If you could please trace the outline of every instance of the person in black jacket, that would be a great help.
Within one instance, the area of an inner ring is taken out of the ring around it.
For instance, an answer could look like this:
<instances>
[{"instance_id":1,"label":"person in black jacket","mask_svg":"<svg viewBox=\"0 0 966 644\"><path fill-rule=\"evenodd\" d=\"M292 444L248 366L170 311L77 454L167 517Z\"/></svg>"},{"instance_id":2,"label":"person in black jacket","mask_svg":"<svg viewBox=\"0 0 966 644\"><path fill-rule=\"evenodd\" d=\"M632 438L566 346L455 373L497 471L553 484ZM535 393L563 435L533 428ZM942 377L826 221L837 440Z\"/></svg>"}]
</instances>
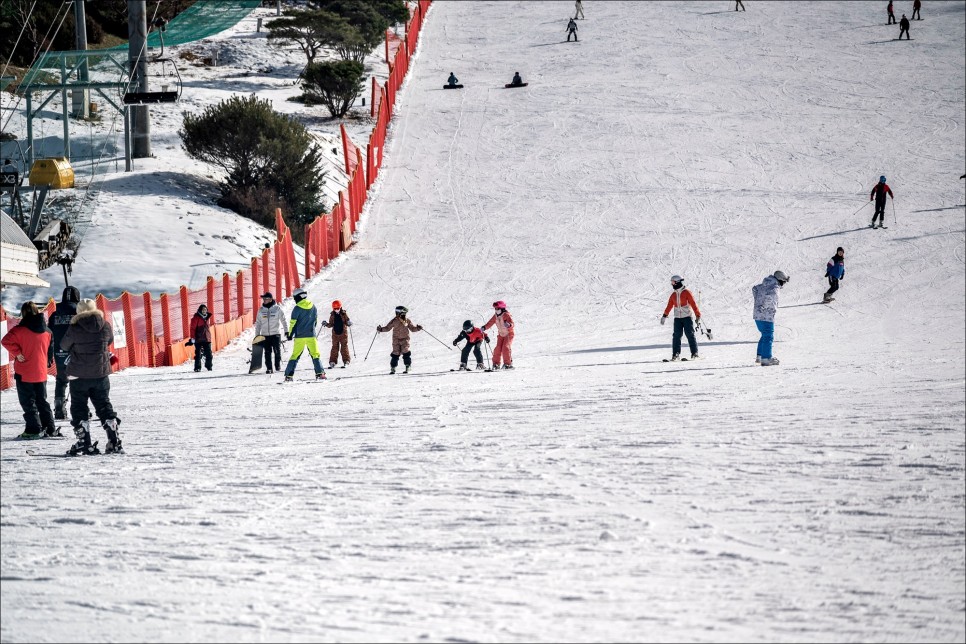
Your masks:
<instances>
[{"instance_id":1,"label":"person in black jacket","mask_svg":"<svg viewBox=\"0 0 966 644\"><path fill-rule=\"evenodd\" d=\"M479 328L474 326L471 320L466 320L463 324L462 330L458 336L453 341L453 346L457 346L462 340L466 340L466 344L463 348L461 354L461 362L459 371L468 370L467 362L471 351L472 351L477 362L476 369L483 370L484 366L482 353L480 349L482 342L490 343L488 335Z\"/></svg>"},{"instance_id":2,"label":"person in black jacket","mask_svg":"<svg viewBox=\"0 0 966 644\"><path fill-rule=\"evenodd\" d=\"M910 26L910 23L904 13L899 23L900 29L899 40L901 40L904 32L908 41L910 38L909 30Z\"/></svg>"},{"instance_id":3,"label":"person in black jacket","mask_svg":"<svg viewBox=\"0 0 966 644\"><path fill-rule=\"evenodd\" d=\"M108 348L113 341L113 331L92 299L82 299L77 305L77 312L61 342L61 347L68 352L67 369L69 380L71 403L70 407L71 421L77 441L67 453L71 456L95 454L100 453L95 443L91 444L89 401L93 403L95 412L107 435L108 440L105 453L121 452L122 448L119 433L119 420L109 399L110 389L109 377L114 359Z\"/></svg>"},{"instance_id":4,"label":"person in black jacket","mask_svg":"<svg viewBox=\"0 0 966 644\"><path fill-rule=\"evenodd\" d=\"M78 288L69 285L64 289L61 301L50 318L50 328L53 335L53 348L56 365L55 399L54 418L60 420L66 419L66 396L68 388L68 380L66 364L68 353L60 347L60 342L66 333L72 319L77 314L76 305L81 300Z\"/></svg>"}]
</instances>

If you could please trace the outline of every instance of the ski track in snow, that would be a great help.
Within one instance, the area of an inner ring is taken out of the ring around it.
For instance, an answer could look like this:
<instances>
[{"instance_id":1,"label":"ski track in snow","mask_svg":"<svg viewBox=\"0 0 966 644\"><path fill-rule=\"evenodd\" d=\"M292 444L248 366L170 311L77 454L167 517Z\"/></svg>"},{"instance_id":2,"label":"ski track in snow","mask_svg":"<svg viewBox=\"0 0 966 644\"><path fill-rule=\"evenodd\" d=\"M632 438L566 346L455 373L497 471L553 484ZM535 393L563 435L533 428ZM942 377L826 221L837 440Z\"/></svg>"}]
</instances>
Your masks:
<instances>
[{"instance_id":1,"label":"ski track in snow","mask_svg":"<svg viewBox=\"0 0 966 644\"><path fill-rule=\"evenodd\" d=\"M954 182L964 168L964 2L934 3L910 45L872 45L894 29L876 25L882 6L862 3L750 3L746 14L718 10L726 3L586 3L579 44L562 43L570 3L438 3L432 8L386 149L386 160L356 248L308 286L321 311L337 296L353 317L357 360L325 382L274 386L279 377L242 375L250 333L216 356L214 373L192 374L189 367L129 370L111 378L127 455L59 460L26 457L25 448L59 452L69 441L20 442L17 396L2 393L2 640L463 641L964 641L966 602L966 473L963 184ZM389 339L381 334L364 362L373 329L405 303L416 321L447 345L465 318L481 323L495 298L507 300L518 324L514 372L450 374L459 357L423 333L413 334L415 374L387 376ZM667 364L671 328L657 325L675 271L701 296L716 340L702 343L701 361ZM777 267L793 276L781 295L776 332L780 368L756 368L750 288ZM868 231L871 207L850 218L882 171L896 193L899 225ZM838 245L846 246L847 276L833 306L820 306L824 264ZM452 70L467 87L459 92L434 91ZM523 90L502 89L515 70L531 85ZM295 377L312 377L305 356Z\"/></svg>"}]
</instances>

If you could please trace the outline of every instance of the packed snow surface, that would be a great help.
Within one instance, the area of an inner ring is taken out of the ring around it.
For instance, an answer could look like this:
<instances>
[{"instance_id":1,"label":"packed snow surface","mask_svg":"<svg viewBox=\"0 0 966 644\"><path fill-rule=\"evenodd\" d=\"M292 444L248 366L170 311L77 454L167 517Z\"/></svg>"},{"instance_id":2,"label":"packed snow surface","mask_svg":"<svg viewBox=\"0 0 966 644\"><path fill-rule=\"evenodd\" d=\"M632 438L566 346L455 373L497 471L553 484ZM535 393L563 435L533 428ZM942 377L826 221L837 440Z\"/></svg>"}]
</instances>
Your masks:
<instances>
[{"instance_id":1,"label":"packed snow surface","mask_svg":"<svg viewBox=\"0 0 966 644\"><path fill-rule=\"evenodd\" d=\"M59 460L25 456L25 447L61 453L69 441L15 442L20 412L13 392L2 395L2 637L3 641L165 640L282 641L965 641L964 424L964 150L966 3L927 3L908 43L885 20L884 3L746 3L748 12L734 12L732 2L585 2L578 43L563 43L569 2L440 2L433 6L400 104L381 177L355 249L308 287L322 314L339 297L352 317L356 360L317 385L304 355L294 384L279 386L280 376L244 375L247 338L216 356L214 372L191 373L191 367L127 371L111 378L127 455ZM495 299L505 299L517 321L513 371L461 374L451 344L465 318L484 322ZM659 325L673 272L684 275L714 333L697 362L668 363L671 327ZM778 268L790 274L775 321L779 367L756 367L750 287ZM388 376L389 338L372 334L399 303L427 330L413 335L414 374ZM870 230L869 189L883 173L896 195L887 230ZM822 306L824 265L839 245L846 249L846 277L834 303ZM451 70L467 86L461 91L441 90ZM530 86L504 90L515 70Z\"/></svg>"}]
</instances>

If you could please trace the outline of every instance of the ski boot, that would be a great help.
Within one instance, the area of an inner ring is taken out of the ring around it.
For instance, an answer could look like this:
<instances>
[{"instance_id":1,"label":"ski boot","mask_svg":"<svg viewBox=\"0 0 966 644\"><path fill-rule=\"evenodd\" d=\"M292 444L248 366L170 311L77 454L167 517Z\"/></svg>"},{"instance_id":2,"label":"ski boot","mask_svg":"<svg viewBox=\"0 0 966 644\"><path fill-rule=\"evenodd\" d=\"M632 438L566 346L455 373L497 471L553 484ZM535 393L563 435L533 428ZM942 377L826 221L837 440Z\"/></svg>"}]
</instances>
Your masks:
<instances>
[{"instance_id":1,"label":"ski boot","mask_svg":"<svg viewBox=\"0 0 966 644\"><path fill-rule=\"evenodd\" d=\"M476 368L476 370L485 370L485 365L482 363L477 363Z\"/></svg>"},{"instance_id":2,"label":"ski boot","mask_svg":"<svg viewBox=\"0 0 966 644\"><path fill-rule=\"evenodd\" d=\"M394 374L396 373L396 369L395 367L391 367L390 370L390 375Z\"/></svg>"},{"instance_id":3,"label":"ski boot","mask_svg":"<svg viewBox=\"0 0 966 644\"><path fill-rule=\"evenodd\" d=\"M761 356L760 355L756 355L755 363L760 365L762 360Z\"/></svg>"},{"instance_id":4,"label":"ski boot","mask_svg":"<svg viewBox=\"0 0 966 644\"><path fill-rule=\"evenodd\" d=\"M316 376L316 380L326 380L327 378L325 372L323 371L324 372L316 373L315 378Z\"/></svg>"},{"instance_id":5,"label":"ski boot","mask_svg":"<svg viewBox=\"0 0 966 644\"><path fill-rule=\"evenodd\" d=\"M406 365L405 368L404 373L409 373L411 369L411 365Z\"/></svg>"},{"instance_id":6,"label":"ski boot","mask_svg":"<svg viewBox=\"0 0 966 644\"><path fill-rule=\"evenodd\" d=\"M760 363L762 367L769 366L776 366L780 364L780 362L776 356L771 358L762 358Z\"/></svg>"},{"instance_id":7,"label":"ski boot","mask_svg":"<svg viewBox=\"0 0 966 644\"><path fill-rule=\"evenodd\" d=\"M692 353L691 356L690 360L696 360L700 358L699 354L697 353Z\"/></svg>"},{"instance_id":8,"label":"ski boot","mask_svg":"<svg viewBox=\"0 0 966 644\"><path fill-rule=\"evenodd\" d=\"M514 369L514 368L512 364L507 364L503 366L504 370L510 370Z\"/></svg>"},{"instance_id":9,"label":"ski boot","mask_svg":"<svg viewBox=\"0 0 966 644\"><path fill-rule=\"evenodd\" d=\"M54 416L55 420L66 420L66 404L65 399L56 399L55 403Z\"/></svg>"},{"instance_id":10,"label":"ski boot","mask_svg":"<svg viewBox=\"0 0 966 644\"><path fill-rule=\"evenodd\" d=\"M90 424L88 420L81 421L79 425L74 427L74 431L77 442L66 452L66 456L95 455L100 453L97 447L97 442L91 444L89 428Z\"/></svg>"},{"instance_id":11,"label":"ski boot","mask_svg":"<svg viewBox=\"0 0 966 644\"><path fill-rule=\"evenodd\" d=\"M294 380L293 376L287 375L285 375L284 378L284 382L286 383L290 383L294 381Z\"/></svg>"},{"instance_id":12,"label":"ski boot","mask_svg":"<svg viewBox=\"0 0 966 644\"><path fill-rule=\"evenodd\" d=\"M458 371L468 371L468 368L466 363L461 363L458 369Z\"/></svg>"},{"instance_id":13,"label":"ski boot","mask_svg":"<svg viewBox=\"0 0 966 644\"><path fill-rule=\"evenodd\" d=\"M63 435L58 427L48 427L44 432L44 437L54 438L58 438L63 437Z\"/></svg>"},{"instance_id":14,"label":"ski boot","mask_svg":"<svg viewBox=\"0 0 966 644\"><path fill-rule=\"evenodd\" d=\"M107 435L108 440L104 452L106 454L119 453L123 453L122 443L119 434L119 419L115 418L103 421L102 425Z\"/></svg>"},{"instance_id":15,"label":"ski boot","mask_svg":"<svg viewBox=\"0 0 966 644\"><path fill-rule=\"evenodd\" d=\"M331 362L330 360L329 367L331 369L332 369L336 367L336 362Z\"/></svg>"}]
</instances>

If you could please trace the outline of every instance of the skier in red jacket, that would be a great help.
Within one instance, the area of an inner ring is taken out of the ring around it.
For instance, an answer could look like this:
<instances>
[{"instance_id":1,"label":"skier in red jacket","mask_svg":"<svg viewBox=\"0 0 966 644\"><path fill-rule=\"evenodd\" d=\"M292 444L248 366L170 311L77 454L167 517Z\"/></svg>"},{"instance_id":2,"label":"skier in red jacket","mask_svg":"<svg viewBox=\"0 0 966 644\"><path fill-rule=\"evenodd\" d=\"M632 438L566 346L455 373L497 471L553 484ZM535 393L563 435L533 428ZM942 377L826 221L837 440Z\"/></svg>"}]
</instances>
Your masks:
<instances>
[{"instance_id":1,"label":"skier in red jacket","mask_svg":"<svg viewBox=\"0 0 966 644\"><path fill-rule=\"evenodd\" d=\"M10 355L13 363L17 393L21 405L26 426L21 438L39 438L45 436L59 436L47 397L46 385L48 377L48 369L53 363L53 352L51 331L47 327L44 317L34 302L25 302L21 308L21 322L4 335L0 342Z\"/></svg>"},{"instance_id":2,"label":"skier in red jacket","mask_svg":"<svg viewBox=\"0 0 966 644\"><path fill-rule=\"evenodd\" d=\"M886 181L886 176L880 176L879 183L874 186L870 193L870 201L875 200L875 209L870 228L876 228L876 219L879 218L879 227L884 228L884 214L887 195L894 200L894 196Z\"/></svg>"}]
</instances>

